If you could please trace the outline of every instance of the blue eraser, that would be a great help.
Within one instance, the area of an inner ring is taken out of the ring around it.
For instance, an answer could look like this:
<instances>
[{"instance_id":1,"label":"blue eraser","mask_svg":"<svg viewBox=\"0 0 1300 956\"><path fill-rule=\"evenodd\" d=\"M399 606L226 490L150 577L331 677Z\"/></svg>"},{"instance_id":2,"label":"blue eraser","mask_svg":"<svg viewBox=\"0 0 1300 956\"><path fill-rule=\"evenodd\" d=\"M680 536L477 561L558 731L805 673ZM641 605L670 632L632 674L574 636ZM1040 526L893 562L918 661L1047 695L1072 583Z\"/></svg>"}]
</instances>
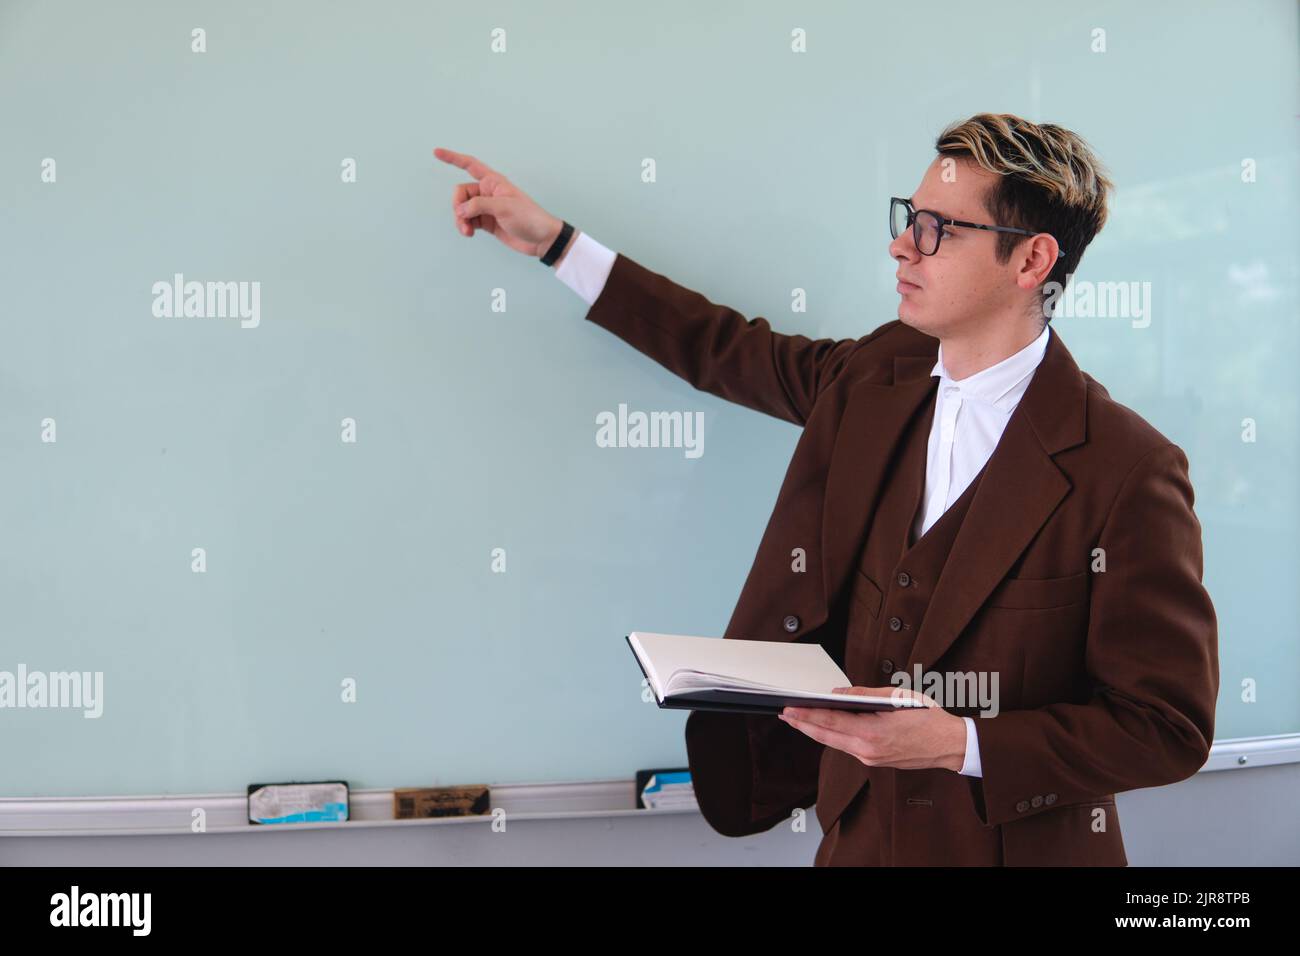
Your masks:
<instances>
[{"instance_id":1,"label":"blue eraser","mask_svg":"<svg viewBox=\"0 0 1300 956\"><path fill-rule=\"evenodd\" d=\"M310 782L270 784L253 784L248 787L248 817L250 823L271 824L344 821L348 820L348 785L343 781Z\"/></svg>"}]
</instances>

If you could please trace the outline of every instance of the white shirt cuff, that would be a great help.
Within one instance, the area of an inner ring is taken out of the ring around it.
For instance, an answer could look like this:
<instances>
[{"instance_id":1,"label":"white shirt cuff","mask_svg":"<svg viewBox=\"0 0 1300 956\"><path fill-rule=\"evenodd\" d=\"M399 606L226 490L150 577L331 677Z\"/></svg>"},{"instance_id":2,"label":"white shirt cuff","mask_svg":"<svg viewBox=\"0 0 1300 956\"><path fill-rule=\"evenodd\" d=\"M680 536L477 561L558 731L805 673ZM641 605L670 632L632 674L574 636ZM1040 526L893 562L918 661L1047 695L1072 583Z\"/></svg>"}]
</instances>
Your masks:
<instances>
[{"instance_id":1,"label":"white shirt cuff","mask_svg":"<svg viewBox=\"0 0 1300 956\"><path fill-rule=\"evenodd\" d=\"M976 732L974 719L969 717L962 717L966 724L966 748L964 762L960 771L961 775L977 777L983 777L978 745L978 737Z\"/></svg>"},{"instance_id":2,"label":"white shirt cuff","mask_svg":"<svg viewBox=\"0 0 1300 956\"><path fill-rule=\"evenodd\" d=\"M586 301L589 306L594 304L604 287L616 259L616 253L593 239L585 232L580 231L563 260L555 269L555 275Z\"/></svg>"}]
</instances>

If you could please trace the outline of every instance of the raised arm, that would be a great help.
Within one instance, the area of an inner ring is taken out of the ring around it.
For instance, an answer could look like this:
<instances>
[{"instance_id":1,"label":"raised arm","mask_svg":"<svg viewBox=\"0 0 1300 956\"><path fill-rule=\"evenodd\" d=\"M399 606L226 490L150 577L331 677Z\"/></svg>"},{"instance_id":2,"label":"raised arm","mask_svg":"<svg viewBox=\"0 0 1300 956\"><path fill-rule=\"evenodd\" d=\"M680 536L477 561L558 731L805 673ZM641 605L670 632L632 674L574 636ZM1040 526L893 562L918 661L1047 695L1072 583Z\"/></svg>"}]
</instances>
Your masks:
<instances>
[{"instance_id":1,"label":"raised arm","mask_svg":"<svg viewBox=\"0 0 1300 956\"><path fill-rule=\"evenodd\" d=\"M606 329L698 389L803 427L817 398L862 339L812 339L773 331L765 317L748 318L731 308L716 303L619 253L615 259L607 281L586 318Z\"/></svg>"},{"instance_id":2,"label":"raised arm","mask_svg":"<svg viewBox=\"0 0 1300 956\"><path fill-rule=\"evenodd\" d=\"M571 281L576 291L599 288L587 317L697 388L741 405L803 426L818 396L840 370L851 352L867 339L813 339L773 331L765 317L747 318L729 307L719 305L620 254L612 254L587 236L581 244L575 231L554 266L573 275L585 274L585 287ZM483 229L517 252L536 258L544 256L560 233L562 223L501 174L474 157L441 148L434 151L438 159L468 171L475 181L454 186L452 202L457 230L468 238ZM568 257L584 255L608 268L607 277L599 281L604 269L580 268Z\"/></svg>"}]
</instances>

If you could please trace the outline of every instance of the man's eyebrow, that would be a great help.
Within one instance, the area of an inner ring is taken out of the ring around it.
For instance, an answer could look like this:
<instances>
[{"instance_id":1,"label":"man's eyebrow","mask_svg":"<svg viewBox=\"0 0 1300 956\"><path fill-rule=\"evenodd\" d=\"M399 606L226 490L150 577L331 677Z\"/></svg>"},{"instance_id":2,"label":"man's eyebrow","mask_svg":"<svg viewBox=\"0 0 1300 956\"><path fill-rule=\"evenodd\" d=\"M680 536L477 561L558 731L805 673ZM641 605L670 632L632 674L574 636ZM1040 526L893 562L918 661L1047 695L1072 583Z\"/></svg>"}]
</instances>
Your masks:
<instances>
[{"instance_id":1,"label":"man's eyebrow","mask_svg":"<svg viewBox=\"0 0 1300 956\"><path fill-rule=\"evenodd\" d=\"M949 216L945 211L937 209L930 209L928 210L936 213L946 219L951 219L956 217ZM917 207L913 197L909 197L908 201L915 210Z\"/></svg>"}]
</instances>

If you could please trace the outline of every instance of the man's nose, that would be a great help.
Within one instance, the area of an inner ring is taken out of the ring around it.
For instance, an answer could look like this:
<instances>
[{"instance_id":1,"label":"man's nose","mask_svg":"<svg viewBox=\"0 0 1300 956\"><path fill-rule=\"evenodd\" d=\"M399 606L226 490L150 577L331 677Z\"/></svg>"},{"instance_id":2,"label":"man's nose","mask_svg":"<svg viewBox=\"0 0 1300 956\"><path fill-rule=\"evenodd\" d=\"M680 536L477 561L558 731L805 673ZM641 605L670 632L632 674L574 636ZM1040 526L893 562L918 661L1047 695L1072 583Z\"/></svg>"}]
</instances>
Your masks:
<instances>
[{"instance_id":1,"label":"man's nose","mask_svg":"<svg viewBox=\"0 0 1300 956\"><path fill-rule=\"evenodd\" d=\"M906 229L898 237L892 240L889 246L889 253L892 258L913 261L919 260L919 253L913 240L912 230Z\"/></svg>"}]
</instances>

